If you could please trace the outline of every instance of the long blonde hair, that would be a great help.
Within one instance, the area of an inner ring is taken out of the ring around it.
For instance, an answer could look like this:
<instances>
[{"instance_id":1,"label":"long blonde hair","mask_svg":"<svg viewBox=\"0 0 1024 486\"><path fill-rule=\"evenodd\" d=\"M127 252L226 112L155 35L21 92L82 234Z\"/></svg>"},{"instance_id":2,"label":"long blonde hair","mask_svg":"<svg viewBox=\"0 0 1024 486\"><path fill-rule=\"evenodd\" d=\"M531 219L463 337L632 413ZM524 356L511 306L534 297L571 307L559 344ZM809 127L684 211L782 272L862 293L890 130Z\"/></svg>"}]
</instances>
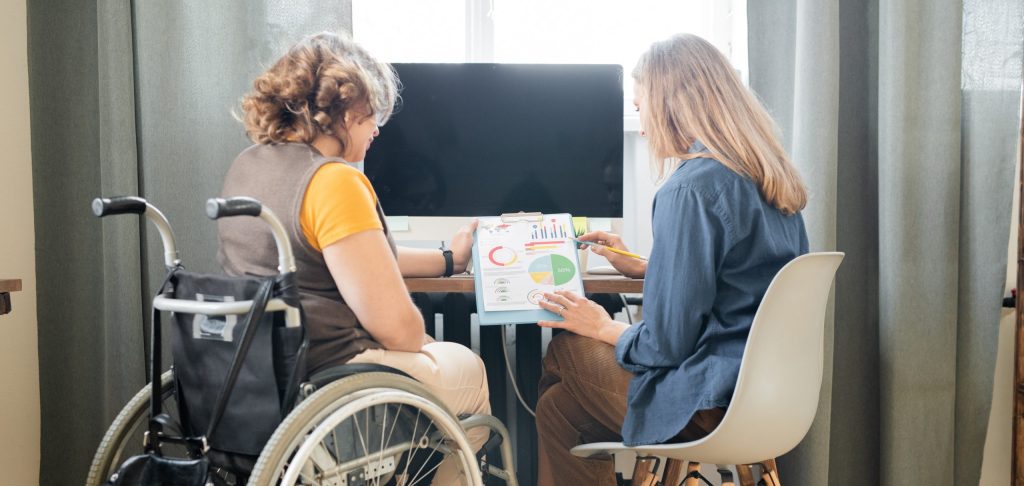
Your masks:
<instances>
[{"instance_id":1,"label":"long blonde hair","mask_svg":"<svg viewBox=\"0 0 1024 486\"><path fill-rule=\"evenodd\" d=\"M735 172L748 177L757 184L764 200L787 215L795 213L806 207L807 191L780 142L775 124L762 105L742 83L724 55L706 40L691 34L680 34L654 44L641 57L632 74L644 108L641 114L641 123L648 135L653 164L660 180L681 161L701 157L712 157ZM701 141L707 152L688 153L694 141Z\"/></svg>"}]
</instances>

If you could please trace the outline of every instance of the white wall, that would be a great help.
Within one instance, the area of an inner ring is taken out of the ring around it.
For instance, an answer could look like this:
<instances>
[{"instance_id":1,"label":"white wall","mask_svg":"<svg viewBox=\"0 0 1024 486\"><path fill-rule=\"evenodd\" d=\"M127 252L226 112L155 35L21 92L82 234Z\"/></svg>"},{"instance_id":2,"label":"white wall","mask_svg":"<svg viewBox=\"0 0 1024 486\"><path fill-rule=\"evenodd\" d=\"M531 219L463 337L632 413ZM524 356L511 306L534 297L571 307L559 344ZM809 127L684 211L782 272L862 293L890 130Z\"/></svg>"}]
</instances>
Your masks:
<instances>
[{"instance_id":1,"label":"white wall","mask_svg":"<svg viewBox=\"0 0 1024 486\"><path fill-rule=\"evenodd\" d=\"M0 16L0 65L5 66L0 81L0 98L5 109L0 119L0 132L3 136L0 152L0 278L21 278L24 291L11 293L13 312L0 317L0 432L0 468L3 484L38 485L39 471L40 431L34 236L27 52L27 21L25 0L4 0L2 4L4 15Z\"/></svg>"},{"instance_id":2,"label":"white wall","mask_svg":"<svg viewBox=\"0 0 1024 486\"><path fill-rule=\"evenodd\" d=\"M999 326L998 349L997 349L992 401L979 486L1010 485L1011 473L1013 394L1013 374L1016 331L1016 313L1011 309L1003 309ZM1019 221L1020 187L1018 182L1014 192L1011 229L1007 254L1008 262L1006 284L1007 293L1016 286ZM1018 160L1016 181L1019 181L1020 164Z\"/></svg>"}]
</instances>

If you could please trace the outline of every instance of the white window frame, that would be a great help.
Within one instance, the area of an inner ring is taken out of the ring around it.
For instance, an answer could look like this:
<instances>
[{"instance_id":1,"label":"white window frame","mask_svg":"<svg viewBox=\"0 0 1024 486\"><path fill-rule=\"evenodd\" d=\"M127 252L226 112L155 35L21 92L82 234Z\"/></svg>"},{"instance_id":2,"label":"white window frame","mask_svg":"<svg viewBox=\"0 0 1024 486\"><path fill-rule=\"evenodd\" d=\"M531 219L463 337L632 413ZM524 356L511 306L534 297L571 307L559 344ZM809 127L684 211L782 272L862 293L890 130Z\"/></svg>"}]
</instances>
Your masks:
<instances>
[{"instance_id":1,"label":"white window frame","mask_svg":"<svg viewBox=\"0 0 1024 486\"><path fill-rule=\"evenodd\" d=\"M728 44L727 54L746 85L747 81L747 55L746 0L707 0L716 3L713 21L716 31L727 32L727 43L720 38L714 40L717 45ZM464 62L495 62L495 28L492 16L494 0L465 0L465 43ZM637 133L641 127L637 113L624 110L623 119L623 129L625 133ZM629 75L630 66L624 66L625 76ZM630 93L623 93L627 103ZM638 4L636 8L643 8L643 4Z\"/></svg>"}]
</instances>

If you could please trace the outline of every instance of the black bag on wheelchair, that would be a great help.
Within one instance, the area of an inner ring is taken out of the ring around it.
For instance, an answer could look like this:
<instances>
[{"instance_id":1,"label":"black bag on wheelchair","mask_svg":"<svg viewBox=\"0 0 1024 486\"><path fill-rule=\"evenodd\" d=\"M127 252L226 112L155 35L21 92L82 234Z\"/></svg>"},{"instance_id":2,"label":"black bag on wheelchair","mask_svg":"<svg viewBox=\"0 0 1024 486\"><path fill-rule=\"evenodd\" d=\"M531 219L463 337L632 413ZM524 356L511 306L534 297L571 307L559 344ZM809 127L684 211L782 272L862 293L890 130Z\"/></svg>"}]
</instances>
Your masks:
<instances>
[{"instance_id":1,"label":"black bag on wheelchair","mask_svg":"<svg viewBox=\"0 0 1024 486\"><path fill-rule=\"evenodd\" d=\"M252 301L248 312L222 315L189 314L187 310L174 312L171 333L175 392L178 405L178 417L171 417L162 411L159 389L161 364L161 315L154 304L151 333L153 340L150 355L150 377L153 388L149 423L144 454L130 457L106 483L115 486L169 485L196 486L221 483L215 475L207 474L212 466L242 477L247 477L265 444L294 403L304 370L305 333L299 318L298 326L287 327L281 312L265 313L266 306L273 296L302 313L294 283L294 274L284 274L273 277L231 277L191 273L177 267L170 270L160 290L161 297L173 298L187 306L195 303ZM183 444L190 450L190 459L163 457L160 445L165 442Z\"/></svg>"},{"instance_id":2,"label":"black bag on wheelchair","mask_svg":"<svg viewBox=\"0 0 1024 486\"><path fill-rule=\"evenodd\" d=\"M281 299L293 307L300 308L292 273L270 277L232 277L192 273L178 270L169 279L171 294L175 299L205 302L233 302L253 300L253 309L249 314L220 316L174 312L171 335L177 398L180 410L182 431L187 437L204 437L208 448L206 454L212 466L247 476L267 441L294 403L304 370L305 337L302 326L286 327L283 312L262 312L270 297Z\"/></svg>"}]
</instances>

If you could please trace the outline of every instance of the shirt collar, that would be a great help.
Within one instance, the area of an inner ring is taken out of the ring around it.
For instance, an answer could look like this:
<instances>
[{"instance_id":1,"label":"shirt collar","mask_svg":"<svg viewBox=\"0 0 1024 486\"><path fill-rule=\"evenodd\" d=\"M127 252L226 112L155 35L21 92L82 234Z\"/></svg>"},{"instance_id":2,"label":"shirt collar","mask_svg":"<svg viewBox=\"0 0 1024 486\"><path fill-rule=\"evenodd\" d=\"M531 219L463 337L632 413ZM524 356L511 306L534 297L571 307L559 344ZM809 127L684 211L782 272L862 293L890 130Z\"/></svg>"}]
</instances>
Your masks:
<instances>
[{"instance_id":1,"label":"shirt collar","mask_svg":"<svg viewBox=\"0 0 1024 486\"><path fill-rule=\"evenodd\" d=\"M693 153L705 151L707 150L705 146L698 140L694 140L689 149L687 153Z\"/></svg>"}]
</instances>

